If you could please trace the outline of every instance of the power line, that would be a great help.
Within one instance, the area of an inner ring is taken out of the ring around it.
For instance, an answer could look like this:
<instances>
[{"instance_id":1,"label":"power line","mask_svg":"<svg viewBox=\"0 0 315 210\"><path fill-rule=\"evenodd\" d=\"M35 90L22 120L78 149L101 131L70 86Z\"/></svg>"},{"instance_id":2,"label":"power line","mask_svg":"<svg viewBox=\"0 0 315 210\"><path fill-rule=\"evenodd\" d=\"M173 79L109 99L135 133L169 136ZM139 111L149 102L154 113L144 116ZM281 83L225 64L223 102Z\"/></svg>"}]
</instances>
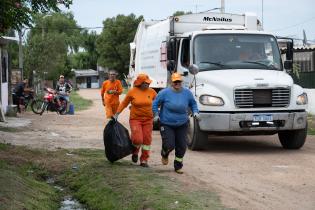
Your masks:
<instances>
[{"instance_id":1,"label":"power line","mask_svg":"<svg viewBox=\"0 0 315 210\"><path fill-rule=\"evenodd\" d=\"M75 30L90 29L101 29L105 27L102 26L98 26L94 27L66 27L62 28L54 27L33 27L23 28L29 30L34 30L32 29L37 30L48 29L63 30Z\"/></svg>"},{"instance_id":2,"label":"power line","mask_svg":"<svg viewBox=\"0 0 315 210\"><path fill-rule=\"evenodd\" d=\"M296 24L289 26L281 28L270 30L273 31L280 31L295 27L301 25L314 19L315 19L315 16L311 18Z\"/></svg>"}]
</instances>

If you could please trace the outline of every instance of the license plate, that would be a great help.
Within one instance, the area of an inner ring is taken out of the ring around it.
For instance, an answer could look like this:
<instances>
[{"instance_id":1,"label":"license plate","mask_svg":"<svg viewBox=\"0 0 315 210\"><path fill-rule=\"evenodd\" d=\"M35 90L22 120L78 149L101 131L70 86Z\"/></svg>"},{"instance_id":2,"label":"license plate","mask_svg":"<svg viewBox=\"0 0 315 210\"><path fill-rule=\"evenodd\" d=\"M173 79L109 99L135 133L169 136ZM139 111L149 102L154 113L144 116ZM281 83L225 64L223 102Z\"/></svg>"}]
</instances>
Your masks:
<instances>
[{"instance_id":1,"label":"license plate","mask_svg":"<svg viewBox=\"0 0 315 210\"><path fill-rule=\"evenodd\" d=\"M253 117L253 121L259 122L266 121L273 121L273 119L272 115L260 114L262 115L254 115Z\"/></svg>"}]
</instances>

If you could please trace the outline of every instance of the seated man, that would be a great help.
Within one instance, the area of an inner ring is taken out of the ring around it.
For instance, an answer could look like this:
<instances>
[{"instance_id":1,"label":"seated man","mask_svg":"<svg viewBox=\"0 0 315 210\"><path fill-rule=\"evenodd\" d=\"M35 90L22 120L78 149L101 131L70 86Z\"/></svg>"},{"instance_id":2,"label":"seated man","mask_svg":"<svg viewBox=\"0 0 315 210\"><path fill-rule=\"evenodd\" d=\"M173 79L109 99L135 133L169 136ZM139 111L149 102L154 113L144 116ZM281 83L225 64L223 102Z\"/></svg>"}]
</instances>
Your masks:
<instances>
[{"instance_id":1,"label":"seated man","mask_svg":"<svg viewBox=\"0 0 315 210\"><path fill-rule=\"evenodd\" d=\"M62 109L61 105L60 98L62 98L67 101L67 111L68 109L69 104L70 100L69 97L71 90L72 92L72 87L69 83L65 82L64 76L62 75L60 75L59 80L56 87L56 91L58 95L57 96L57 102L59 106L59 111L63 110Z\"/></svg>"},{"instance_id":2,"label":"seated man","mask_svg":"<svg viewBox=\"0 0 315 210\"><path fill-rule=\"evenodd\" d=\"M28 79L24 79L22 82L18 83L16 87L14 88L13 95L13 104L16 105L19 113L23 112L25 108L24 103L25 90L30 92L33 91L29 88L28 87Z\"/></svg>"}]
</instances>

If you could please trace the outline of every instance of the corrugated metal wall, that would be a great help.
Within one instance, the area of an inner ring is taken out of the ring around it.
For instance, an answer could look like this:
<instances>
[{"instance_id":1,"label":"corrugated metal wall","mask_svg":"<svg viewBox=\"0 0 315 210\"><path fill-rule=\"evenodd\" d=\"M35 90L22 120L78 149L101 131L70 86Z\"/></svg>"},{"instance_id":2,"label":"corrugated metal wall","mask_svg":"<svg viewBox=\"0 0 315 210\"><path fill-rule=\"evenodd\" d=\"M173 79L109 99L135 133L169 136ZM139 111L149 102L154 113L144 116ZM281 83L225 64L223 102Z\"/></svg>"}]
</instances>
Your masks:
<instances>
[{"instance_id":1,"label":"corrugated metal wall","mask_svg":"<svg viewBox=\"0 0 315 210\"><path fill-rule=\"evenodd\" d=\"M315 51L308 51L304 52L295 52L294 55L294 63L297 64L298 68L300 68L299 77L298 79L294 74L293 78L295 82L295 83L300 85L304 88L315 88Z\"/></svg>"}]
</instances>

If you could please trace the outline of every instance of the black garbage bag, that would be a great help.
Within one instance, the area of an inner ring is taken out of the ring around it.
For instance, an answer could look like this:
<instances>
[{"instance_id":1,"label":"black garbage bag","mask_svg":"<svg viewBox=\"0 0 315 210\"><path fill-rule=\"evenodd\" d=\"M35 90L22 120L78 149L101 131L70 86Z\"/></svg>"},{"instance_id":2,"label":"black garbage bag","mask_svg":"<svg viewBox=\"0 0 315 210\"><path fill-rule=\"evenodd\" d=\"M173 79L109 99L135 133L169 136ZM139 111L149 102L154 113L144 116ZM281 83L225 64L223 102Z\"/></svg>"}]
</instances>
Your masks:
<instances>
[{"instance_id":1,"label":"black garbage bag","mask_svg":"<svg viewBox=\"0 0 315 210\"><path fill-rule=\"evenodd\" d=\"M104 129L103 138L105 149L105 154L107 159L111 162L113 162L123 158L131 154L134 148L131 141L128 130L120 123L118 121L114 120L110 120Z\"/></svg>"}]
</instances>

